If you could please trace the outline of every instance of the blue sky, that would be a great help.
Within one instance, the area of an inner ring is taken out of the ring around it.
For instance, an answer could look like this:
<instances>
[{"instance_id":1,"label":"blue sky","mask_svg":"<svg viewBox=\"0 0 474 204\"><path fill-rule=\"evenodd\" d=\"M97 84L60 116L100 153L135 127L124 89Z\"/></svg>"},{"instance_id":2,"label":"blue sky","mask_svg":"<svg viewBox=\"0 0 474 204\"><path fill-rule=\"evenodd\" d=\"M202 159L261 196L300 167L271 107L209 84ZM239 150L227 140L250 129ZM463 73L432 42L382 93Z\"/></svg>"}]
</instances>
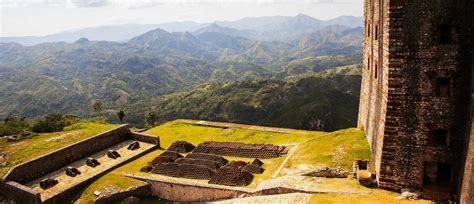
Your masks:
<instances>
[{"instance_id":1,"label":"blue sky","mask_svg":"<svg viewBox=\"0 0 474 204\"><path fill-rule=\"evenodd\" d=\"M0 0L0 36L40 36L79 28L129 23L154 24L176 21L193 21L203 23L212 22L218 20L236 20L245 17L283 15L281 16L292 16L302 13L320 19L328 19L344 15L361 16L363 11L363 0Z\"/></svg>"}]
</instances>

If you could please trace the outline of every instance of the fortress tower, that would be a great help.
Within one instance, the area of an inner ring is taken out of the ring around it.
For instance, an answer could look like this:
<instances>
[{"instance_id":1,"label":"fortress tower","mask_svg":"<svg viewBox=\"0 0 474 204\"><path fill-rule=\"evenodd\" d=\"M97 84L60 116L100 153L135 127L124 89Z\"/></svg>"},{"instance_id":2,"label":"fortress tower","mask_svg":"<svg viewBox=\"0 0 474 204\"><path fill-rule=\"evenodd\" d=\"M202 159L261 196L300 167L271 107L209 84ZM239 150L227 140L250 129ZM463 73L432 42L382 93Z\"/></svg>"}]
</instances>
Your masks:
<instances>
[{"instance_id":1,"label":"fortress tower","mask_svg":"<svg viewBox=\"0 0 474 204\"><path fill-rule=\"evenodd\" d=\"M364 130L371 146L379 187L395 190L405 187L423 190L425 195L441 198L451 196L464 202L474 202L474 172L473 168L474 158L474 135L471 135L471 84L473 65L473 51L472 42L474 1L470 0L365 0L364 6L365 14L364 61L358 127Z\"/></svg>"}]
</instances>

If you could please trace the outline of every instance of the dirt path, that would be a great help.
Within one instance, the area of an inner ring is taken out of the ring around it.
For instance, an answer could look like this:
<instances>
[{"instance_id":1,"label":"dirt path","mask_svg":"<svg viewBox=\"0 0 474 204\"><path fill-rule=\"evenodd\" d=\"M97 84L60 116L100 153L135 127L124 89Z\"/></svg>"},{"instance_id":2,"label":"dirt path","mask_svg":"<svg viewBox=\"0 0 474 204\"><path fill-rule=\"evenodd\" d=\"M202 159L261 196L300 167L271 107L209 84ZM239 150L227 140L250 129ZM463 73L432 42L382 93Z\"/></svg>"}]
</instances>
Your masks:
<instances>
[{"instance_id":1,"label":"dirt path","mask_svg":"<svg viewBox=\"0 0 474 204\"><path fill-rule=\"evenodd\" d=\"M213 202L210 203L217 204L240 204L269 203L306 203L310 202L311 194L299 193L291 193L289 194L270 195L264 196L257 196L253 197L237 198L228 200Z\"/></svg>"},{"instance_id":2,"label":"dirt path","mask_svg":"<svg viewBox=\"0 0 474 204\"><path fill-rule=\"evenodd\" d=\"M272 179L277 177L282 169L283 169L285 165L288 161L299 146L299 143L294 143L296 144L291 144L289 145L294 145L294 146L287 155L283 162L281 163L279 167L274 173L271 177Z\"/></svg>"},{"instance_id":3,"label":"dirt path","mask_svg":"<svg viewBox=\"0 0 474 204\"><path fill-rule=\"evenodd\" d=\"M310 132L308 131L284 128L267 127L263 126L251 125L232 123L219 122L203 121L199 121L195 122L191 121L185 121L186 123L194 125L198 125L210 127L227 128L236 128L254 130L270 132L282 133L287 134L310 134Z\"/></svg>"}]
</instances>

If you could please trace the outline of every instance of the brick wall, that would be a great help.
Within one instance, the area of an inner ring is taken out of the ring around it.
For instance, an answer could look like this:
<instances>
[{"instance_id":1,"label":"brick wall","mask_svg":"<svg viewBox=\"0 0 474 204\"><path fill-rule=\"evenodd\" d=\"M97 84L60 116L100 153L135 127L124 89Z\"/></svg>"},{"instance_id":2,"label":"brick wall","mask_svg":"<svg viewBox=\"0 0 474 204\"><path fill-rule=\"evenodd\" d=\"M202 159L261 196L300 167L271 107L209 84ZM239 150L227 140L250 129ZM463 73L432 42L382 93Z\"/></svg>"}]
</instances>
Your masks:
<instances>
[{"instance_id":1,"label":"brick wall","mask_svg":"<svg viewBox=\"0 0 474 204\"><path fill-rule=\"evenodd\" d=\"M423 188L424 162L438 162L451 164L453 168L453 180L452 189L456 189L462 179L463 163L460 162L466 149L469 115L470 85L472 58L469 54L472 50L470 39L471 19L468 0L447 1L439 0L399 1L391 0L365 0L365 16L364 65L358 126L364 130L370 143L380 187L397 190L403 187ZM449 143L445 146L431 145L428 141L433 129L445 129L449 131ZM441 97L436 95L436 85L438 77L449 78L451 86L451 95ZM453 40L448 43L440 43L440 25L452 25L450 32ZM380 32L376 36L375 31Z\"/></svg>"},{"instance_id":2,"label":"brick wall","mask_svg":"<svg viewBox=\"0 0 474 204\"><path fill-rule=\"evenodd\" d=\"M466 152L466 158L465 162L464 177L462 182L461 191L461 204L465 204L474 203L474 117L474 63L471 62L471 69L472 73L471 82L471 119L470 117L471 122L470 137L468 145L468 148ZM471 15L474 16L474 2L471 2ZM474 19L471 18L471 31L473 30L474 24ZM472 52L473 49L471 48L471 60L474 58L474 52ZM471 46L473 48L472 43L471 41Z\"/></svg>"},{"instance_id":3,"label":"brick wall","mask_svg":"<svg viewBox=\"0 0 474 204\"><path fill-rule=\"evenodd\" d=\"M136 140L141 141L148 143L157 145L159 148L160 144L160 141L159 136L150 135L142 133L134 132L131 133L132 138Z\"/></svg>"},{"instance_id":4,"label":"brick wall","mask_svg":"<svg viewBox=\"0 0 474 204\"><path fill-rule=\"evenodd\" d=\"M388 34L390 20L386 17L389 15L388 0L366 0L364 4L364 17L365 26L364 39L364 58L363 63L364 67L362 73L362 83L360 101L358 127L364 130L367 136L375 163L376 174L379 175L380 163L385 125L387 107L388 91L389 62L387 59L388 51L386 46L389 42Z\"/></svg>"}]
</instances>

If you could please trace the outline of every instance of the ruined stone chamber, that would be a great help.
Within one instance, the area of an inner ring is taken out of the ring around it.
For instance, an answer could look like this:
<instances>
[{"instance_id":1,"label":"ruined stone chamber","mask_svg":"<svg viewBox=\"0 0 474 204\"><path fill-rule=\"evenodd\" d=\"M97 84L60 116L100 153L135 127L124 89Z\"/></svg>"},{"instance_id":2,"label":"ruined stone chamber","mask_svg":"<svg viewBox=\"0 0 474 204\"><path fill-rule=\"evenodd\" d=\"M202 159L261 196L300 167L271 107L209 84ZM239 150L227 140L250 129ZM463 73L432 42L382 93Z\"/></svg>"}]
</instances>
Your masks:
<instances>
[{"instance_id":1,"label":"ruined stone chamber","mask_svg":"<svg viewBox=\"0 0 474 204\"><path fill-rule=\"evenodd\" d=\"M364 54L358 127L364 130L370 145L379 187L394 190L409 188L422 190L425 198L448 200L459 200L462 194L465 198L474 196L473 188L466 184L466 178L473 178L472 170L465 170L469 163L469 153L473 153L468 144L473 140L470 133L471 105L472 52L472 27L473 1L465 0L446 1L436 0L405 1L385 0L366 0L364 5L365 15Z\"/></svg>"},{"instance_id":2,"label":"ruined stone chamber","mask_svg":"<svg viewBox=\"0 0 474 204\"><path fill-rule=\"evenodd\" d=\"M0 193L10 199L14 200L18 203L55 203L63 201L71 196L77 190L85 186L93 180L114 169L143 155L156 149L159 147L159 137L136 133L131 132L126 124L117 128L75 143L14 167L4 176L4 181L0 186Z\"/></svg>"}]
</instances>

